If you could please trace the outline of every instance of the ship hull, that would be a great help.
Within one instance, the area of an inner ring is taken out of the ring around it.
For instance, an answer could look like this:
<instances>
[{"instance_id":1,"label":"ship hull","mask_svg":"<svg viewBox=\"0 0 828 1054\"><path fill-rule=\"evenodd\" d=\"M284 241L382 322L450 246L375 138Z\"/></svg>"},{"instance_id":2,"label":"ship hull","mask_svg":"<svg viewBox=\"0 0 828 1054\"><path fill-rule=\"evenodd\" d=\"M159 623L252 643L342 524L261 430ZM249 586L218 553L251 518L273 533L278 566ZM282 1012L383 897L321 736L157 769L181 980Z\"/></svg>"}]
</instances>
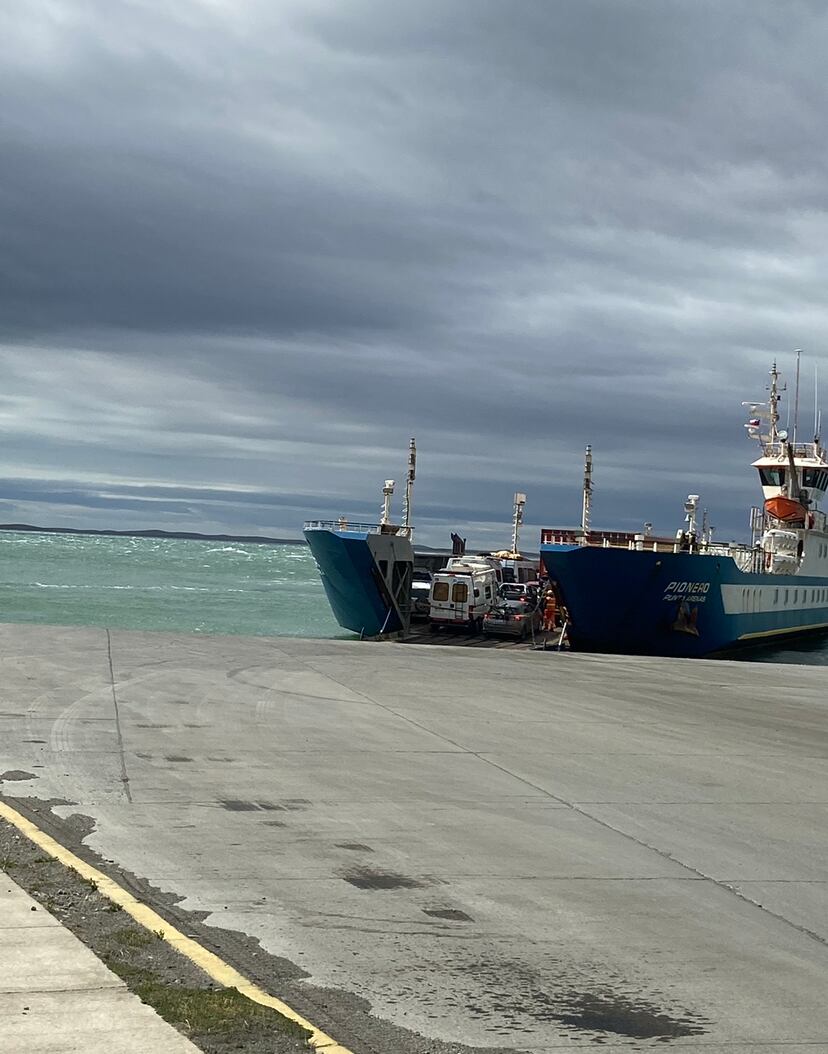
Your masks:
<instances>
[{"instance_id":1,"label":"ship hull","mask_svg":"<svg viewBox=\"0 0 828 1054\"><path fill-rule=\"evenodd\" d=\"M306 529L304 534L318 566L325 591L336 619L341 626L363 637L376 637L406 630L409 615L405 607L405 598L409 596L413 551L409 540L401 536L375 534L369 532L327 529Z\"/></svg>"},{"instance_id":2,"label":"ship hull","mask_svg":"<svg viewBox=\"0 0 828 1054\"><path fill-rule=\"evenodd\" d=\"M742 572L731 557L685 553L663 553L565 545L542 545L540 557L548 575L555 582L570 619L567 634L574 650L687 657L697 657L731 651L739 648L828 630L828 578Z\"/></svg>"}]
</instances>

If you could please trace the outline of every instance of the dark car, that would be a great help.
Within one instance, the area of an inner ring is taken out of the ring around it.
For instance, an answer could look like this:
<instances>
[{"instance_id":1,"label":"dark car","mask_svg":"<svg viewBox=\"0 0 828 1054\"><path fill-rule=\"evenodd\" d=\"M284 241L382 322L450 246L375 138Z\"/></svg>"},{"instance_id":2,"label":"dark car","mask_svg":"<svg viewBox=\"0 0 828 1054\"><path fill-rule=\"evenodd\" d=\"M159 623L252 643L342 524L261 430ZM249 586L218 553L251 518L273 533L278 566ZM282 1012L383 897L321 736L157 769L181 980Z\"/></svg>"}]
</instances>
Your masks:
<instances>
[{"instance_id":1,"label":"dark car","mask_svg":"<svg viewBox=\"0 0 828 1054\"><path fill-rule=\"evenodd\" d=\"M531 599L521 598L511 599L503 595L503 588L498 604L483 616L483 632L485 636L506 636L524 639L539 628L541 615L537 603L537 596Z\"/></svg>"},{"instance_id":2,"label":"dark car","mask_svg":"<svg viewBox=\"0 0 828 1054\"><path fill-rule=\"evenodd\" d=\"M539 603L538 583L531 582L529 583L502 583L499 589L500 598L507 601L520 601L529 604L533 607L537 607Z\"/></svg>"},{"instance_id":3,"label":"dark car","mask_svg":"<svg viewBox=\"0 0 828 1054\"><path fill-rule=\"evenodd\" d=\"M414 567L412 575L411 592L411 613L413 618L428 618L430 613L430 592L432 576L428 570Z\"/></svg>"}]
</instances>

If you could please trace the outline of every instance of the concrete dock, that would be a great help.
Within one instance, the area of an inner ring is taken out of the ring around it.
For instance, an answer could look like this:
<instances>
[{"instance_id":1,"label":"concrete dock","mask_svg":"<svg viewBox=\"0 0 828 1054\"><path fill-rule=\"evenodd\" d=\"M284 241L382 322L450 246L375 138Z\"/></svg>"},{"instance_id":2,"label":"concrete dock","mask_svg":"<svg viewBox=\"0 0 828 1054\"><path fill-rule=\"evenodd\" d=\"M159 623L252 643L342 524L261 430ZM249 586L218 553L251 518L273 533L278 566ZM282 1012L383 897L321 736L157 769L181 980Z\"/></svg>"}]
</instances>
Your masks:
<instances>
[{"instance_id":1,"label":"concrete dock","mask_svg":"<svg viewBox=\"0 0 828 1054\"><path fill-rule=\"evenodd\" d=\"M60 819L81 814L95 823L84 843L158 901L169 895L211 927L213 946L357 1054L407 1054L477 1049L545 1054L597 1042L606 1052L675 1048L725 1054L814 1054L828 1047L828 668L574 655L564 653L262 638L208 637L0 624L0 791L10 804L53 800L54 831L69 841L79 822L61 828Z\"/></svg>"}]
</instances>

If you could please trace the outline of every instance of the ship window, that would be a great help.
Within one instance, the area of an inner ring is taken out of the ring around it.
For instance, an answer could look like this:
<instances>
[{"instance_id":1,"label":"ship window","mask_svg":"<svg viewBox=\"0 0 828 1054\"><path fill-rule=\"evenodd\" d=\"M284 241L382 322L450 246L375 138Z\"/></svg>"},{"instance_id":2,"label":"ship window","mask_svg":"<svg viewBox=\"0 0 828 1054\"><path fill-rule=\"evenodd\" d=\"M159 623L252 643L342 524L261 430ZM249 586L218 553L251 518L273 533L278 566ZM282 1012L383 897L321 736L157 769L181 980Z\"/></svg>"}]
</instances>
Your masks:
<instances>
[{"instance_id":1,"label":"ship window","mask_svg":"<svg viewBox=\"0 0 828 1054\"><path fill-rule=\"evenodd\" d=\"M785 588L784 599L784 604L787 605L789 600L789 590Z\"/></svg>"},{"instance_id":2,"label":"ship window","mask_svg":"<svg viewBox=\"0 0 828 1054\"><path fill-rule=\"evenodd\" d=\"M793 602L794 604L798 603L798 589L795 589L793 593Z\"/></svg>"},{"instance_id":3,"label":"ship window","mask_svg":"<svg viewBox=\"0 0 828 1054\"><path fill-rule=\"evenodd\" d=\"M765 486L784 486L786 473L784 468L759 468L761 482Z\"/></svg>"},{"instance_id":4,"label":"ship window","mask_svg":"<svg viewBox=\"0 0 828 1054\"><path fill-rule=\"evenodd\" d=\"M823 469L807 468L802 471L803 486L821 490L826 490L827 474Z\"/></svg>"},{"instance_id":5,"label":"ship window","mask_svg":"<svg viewBox=\"0 0 828 1054\"><path fill-rule=\"evenodd\" d=\"M778 602L779 594L779 592L778 588L774 590L773 603L775 606Z\"/></svg>"},{"instance_id":6,"label":"ship window","mask_svg":"<svg viewBox=\"0 0 828 1054\"><path fill-rule=\"evenodd\" d=\"M468 585L465 583L458 583L453 584L452 599L454 603L465 603L468 599Z\"/></svg>"},{"instance_id":7,"label":"ship window","mask_svg":"<svg viewBox=\"0 0 828 1054\"><path fill-rule=\"evenodd\" d=\"M438 582L433 585L432 594L434 600L440 602L446 602L449 598L449 587L447 582Z\"/></svg>"}]
</instances>

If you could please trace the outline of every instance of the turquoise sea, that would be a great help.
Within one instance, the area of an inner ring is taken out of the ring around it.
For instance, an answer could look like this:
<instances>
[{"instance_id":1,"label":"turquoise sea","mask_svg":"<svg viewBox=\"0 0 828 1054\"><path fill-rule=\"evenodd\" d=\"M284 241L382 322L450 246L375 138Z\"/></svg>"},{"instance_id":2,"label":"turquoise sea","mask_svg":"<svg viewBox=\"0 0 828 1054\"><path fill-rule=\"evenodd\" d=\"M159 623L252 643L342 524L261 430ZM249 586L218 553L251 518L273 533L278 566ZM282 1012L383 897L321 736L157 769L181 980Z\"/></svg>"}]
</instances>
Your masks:
<instances>
[{"instance_id":1,"label":"turquoise sea","mask_svg":"<svg viewBox=\"0 0 828 1054\"><path fill-rule=\"evenodd\" d=\"M333 619L312 554L304 544L293 545L221 541L0 531L0 622L99 626L114 628L250 635L351 638ZM745 660L828 665L828 640L824 637L770 648L754 649L737 656Z\"/></svg>"},{"instance_id":2,"label":"turquoise sea","mask_svg":"<svg viewBox=\"0 0 828 1054\"><path fill-rule=\"evenodd\" d=\"M181 539L161 539L1 531L0 536L0 622L99 626L116 628L230 634L323 637L350 637L333 619L312 555L305 544L284 545Z\"/></svg>"}]
</instances>

